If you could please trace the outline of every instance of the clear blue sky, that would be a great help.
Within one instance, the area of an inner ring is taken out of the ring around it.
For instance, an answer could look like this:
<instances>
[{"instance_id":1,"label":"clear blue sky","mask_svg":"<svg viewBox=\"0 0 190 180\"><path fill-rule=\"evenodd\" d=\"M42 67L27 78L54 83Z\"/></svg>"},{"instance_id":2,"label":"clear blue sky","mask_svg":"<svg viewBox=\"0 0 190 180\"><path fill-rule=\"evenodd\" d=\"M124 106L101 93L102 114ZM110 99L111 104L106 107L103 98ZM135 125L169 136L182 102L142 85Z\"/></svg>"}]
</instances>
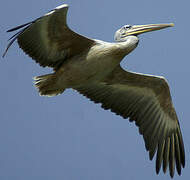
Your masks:
<instances>
[{"instance_id":1,"label":"clear blue sky","mask_svg":"<svg viewBox=\"0 0 190 180\"><path fill-rule=\"evenodd\" d=\"M10 49L5 59L0 58L0 176L0 180L100 180L115 180L160 179L164 180L170 179L169 174L163 175L162 171L158 177L155 172L155 159L151 162L145 149L143 139L138 133L138 129L135 125L108 111L101 109L99 104L95 104L72 90L67 90L62 95L51 98L39 96L33 84L32 77L50 72L50 69L43 69L22 52L15 43ZM68 0L64 1L44 0L27 1L23 0L3 0L0 7L0 20L1 24L0 35L0 55L4 50L10 35L5 32L9 28L28 22L42 15L55 7L67 2L70 6L68 14L68 24L75 31L89 37L112 42L116 30L125 24L141 24L174 22L176 27L141 35L139 46L128 56L122 62L123 67L130 70L148 74L161 75L167 78L170 85L173 100L180 122L186 150L186 167L182 172L182 176L175 175L174 179L187 180L189 176L190 130L190 112L189 99L190 85L189 32L190 28L189 17L190 2L186 0L182 1L164 0L155 1L151 0L143 0L139 1L123 0L112 1L108 0Z\"/></svg>"}]
</instances>

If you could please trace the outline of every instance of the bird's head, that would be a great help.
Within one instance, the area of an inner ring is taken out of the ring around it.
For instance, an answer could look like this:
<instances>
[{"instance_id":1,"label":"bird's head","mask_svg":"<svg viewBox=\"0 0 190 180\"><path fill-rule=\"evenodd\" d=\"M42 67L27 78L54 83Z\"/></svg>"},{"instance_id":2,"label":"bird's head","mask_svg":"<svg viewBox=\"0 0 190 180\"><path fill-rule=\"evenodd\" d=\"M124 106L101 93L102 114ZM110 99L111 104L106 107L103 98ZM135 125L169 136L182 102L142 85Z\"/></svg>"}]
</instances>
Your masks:
<instances>
[{"instance_id":1,"label":"bird's head","mask_svg":"<svg viewBox=\"0 0 190 180\"><path fill-rule=\"evenodd\" d=\"M141 25L125 25L118 30L116 32L114 37L115 41L119 42L126 41L126 37L131 36L136 36L143 33L152 31L159 30L165 28L174 26L174 24L172 23L168 24L157 24Z\"/></svg>"}]
</instances>

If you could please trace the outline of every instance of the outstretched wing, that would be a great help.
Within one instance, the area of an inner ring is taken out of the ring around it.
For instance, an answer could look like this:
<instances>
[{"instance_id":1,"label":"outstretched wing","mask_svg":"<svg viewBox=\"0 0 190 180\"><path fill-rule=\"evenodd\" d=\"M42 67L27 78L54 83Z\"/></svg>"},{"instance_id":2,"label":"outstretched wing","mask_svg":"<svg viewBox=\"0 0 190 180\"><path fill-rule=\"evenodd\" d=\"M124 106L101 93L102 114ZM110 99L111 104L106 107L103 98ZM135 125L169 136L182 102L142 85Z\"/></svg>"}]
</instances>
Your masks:
<instances>
[{"instance_id":1,"label":"outstretched wing","mask_svg":"<svg viewBox=\"0 0 190 180\"><path fill-rule=\"evenodd\" d=\"M89 84L77 88L75 89L96 103L102 103L102 107L105 109L109 109L124 118L129 118L130 121L134 121L139 128L139 132L143 135L145 143L146 149L149 153L150 160L152 160L155 153L157 150L156 165L156 171L158 174L163 163L163 171L166 172L169 163L170 174L172 178L174 174L175 164L179 175L181 174L181 166L184 167L185 165L185 157L184 146L179 124L176 113L173 106L169 89L167 82L164 78L139 74L135 73L124 71L119 65L112 73L104 82Z\"/></svg>"},{"instance_id":2,"label":"outstretched wing","mask_svg":"<svg viewBox=\"0 0 190 180\"><path fill-rule=\"evenodd\" d=\"M27 54L43 67L47 66L52 67L55 69L67 58L69 58L89 49L95 42L92 40L78 34L72 31L67 25L66 19L68 7L67 3L59 6L53 10L41 17L33 21L23 25L16 27L7 31L10 32L23 28L23 29L10 38L11 42L9 43L5 52L3 56L4 56L9 48L13 42L17 39L19 45L23 50Z\"/></svg>"}]
</instances>

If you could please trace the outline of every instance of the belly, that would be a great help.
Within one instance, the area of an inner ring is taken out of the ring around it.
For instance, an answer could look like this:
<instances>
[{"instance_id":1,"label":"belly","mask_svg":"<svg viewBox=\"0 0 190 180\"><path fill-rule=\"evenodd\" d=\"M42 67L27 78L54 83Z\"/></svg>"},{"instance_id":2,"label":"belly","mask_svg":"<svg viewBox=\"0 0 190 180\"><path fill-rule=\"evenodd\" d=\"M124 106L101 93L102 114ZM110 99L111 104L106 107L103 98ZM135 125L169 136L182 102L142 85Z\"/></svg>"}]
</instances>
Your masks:
<instances>
[{"instance_id":1,"label":"belly","mask_svg":"<svg viewBox=\"0 0 190 180\"><path fill-rule=\"evenodd\" d=\"M68 87L72 87L86 83L90 83L96 81L100 81L104 79L108 74L112 72L115 67L121 62L117 60L108 55L105 55L101 56L100 54L95 56L85 57L75 58L68 60L68 63L64 64L64 66L56 73L59 73L59 78L60 84L63 82L67 84Z\"/></svg>"},{"instance_id":2,"label":"belly","mask_svg":"<svg viewBox=\"0 0 190 180\"><path fill-rule=\"evenodd\" d=\"M93 46L88 52L84 52L84 53L67 60L67 62L63 64L63 65L57 72L59 80L59 84L63 83L68 85L66 86L68 87L72 87L86 83L90 83L96 81L100 81L104 79L108 74L112 72L114 68L118 65L123 57L120 52L119 52L117 47L110 43L105 44Z\"/></svg>"}]
</instances>

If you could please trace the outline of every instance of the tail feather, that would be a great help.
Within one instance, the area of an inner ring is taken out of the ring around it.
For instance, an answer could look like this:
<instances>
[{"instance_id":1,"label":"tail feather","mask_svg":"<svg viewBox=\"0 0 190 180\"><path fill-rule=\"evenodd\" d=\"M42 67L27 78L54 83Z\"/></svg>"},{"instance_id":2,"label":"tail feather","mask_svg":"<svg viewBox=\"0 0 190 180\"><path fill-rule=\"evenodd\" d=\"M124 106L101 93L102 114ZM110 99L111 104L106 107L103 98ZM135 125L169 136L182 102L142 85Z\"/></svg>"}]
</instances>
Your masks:
<instances>
[{"instance_id":1,"label":"tail feather","mask_svg":"<svg viewBox=\"0 0 190 180\"><path fill-rule=\"evenodd\" d=\"M46 75L45 75L34 77L35 82L35 86L38 90L40 94L40 95L45 96L55 96L64 92L65 89L60 89L57 87L56 86L56 78L54 74L48 74Z\"/></svg>"}]
</instances>

